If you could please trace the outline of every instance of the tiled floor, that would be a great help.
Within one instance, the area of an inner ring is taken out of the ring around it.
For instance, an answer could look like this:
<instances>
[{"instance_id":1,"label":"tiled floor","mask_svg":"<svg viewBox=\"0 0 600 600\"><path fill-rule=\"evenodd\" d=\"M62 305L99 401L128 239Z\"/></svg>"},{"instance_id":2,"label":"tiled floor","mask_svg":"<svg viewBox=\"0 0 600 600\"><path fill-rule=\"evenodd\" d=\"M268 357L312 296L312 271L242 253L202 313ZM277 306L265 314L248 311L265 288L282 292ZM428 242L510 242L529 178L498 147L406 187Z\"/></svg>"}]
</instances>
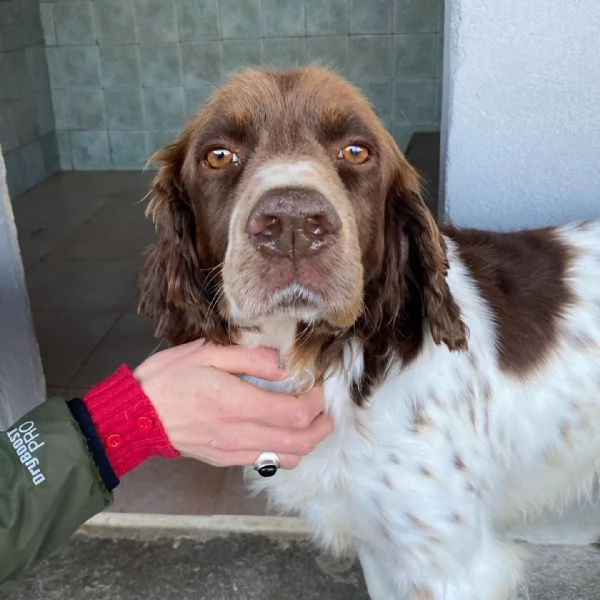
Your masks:
<instances>
[{"instance_id":1,"label":"tiled floor","mask_svg":"<svg viewBox=\"0 0 600 600\"><path fill-rule=\"evenodd\" d=\"M77 395L107 375L122 362L134 366L155 350L158 343L153 337L151 322L137 315L137 278L141 252L155 237L153 226L143 217L144 206L140 202L148 190L151 175L119 172L73 173L57 174L18 198L13 203L35 324L41 351L49 394ZM114 511L182 514L265 514L264 499L249 499L238 469L222 470L187 459L172 461L158 459L149 461L136 471L125 476L115 495Z\"/></svg>"}]
</instances>

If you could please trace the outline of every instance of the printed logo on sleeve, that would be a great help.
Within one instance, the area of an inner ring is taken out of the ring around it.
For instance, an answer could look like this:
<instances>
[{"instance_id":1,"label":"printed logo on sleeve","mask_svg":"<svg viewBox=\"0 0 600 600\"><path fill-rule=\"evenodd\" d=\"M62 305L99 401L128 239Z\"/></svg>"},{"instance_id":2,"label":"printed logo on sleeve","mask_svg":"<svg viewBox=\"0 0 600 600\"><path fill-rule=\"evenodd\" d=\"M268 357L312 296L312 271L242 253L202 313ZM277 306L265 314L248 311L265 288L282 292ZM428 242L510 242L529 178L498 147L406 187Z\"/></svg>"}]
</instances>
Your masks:
<instances>
[{"instance_id":1,"label":"printed logo on sleeve","mask_svg":"<svg viewBox=\"0 0 600 600\"><path fill-rule=\"evenodd\" d=\"M39 434L33 421L27 421L7 432L8 438L21 462L29 471L32 477L32 482L36 487L45 481L45 477L39 467L39 460L35 455L37 451L45 445L45 442L38 441Z\"/></svg>"}]
</instances>

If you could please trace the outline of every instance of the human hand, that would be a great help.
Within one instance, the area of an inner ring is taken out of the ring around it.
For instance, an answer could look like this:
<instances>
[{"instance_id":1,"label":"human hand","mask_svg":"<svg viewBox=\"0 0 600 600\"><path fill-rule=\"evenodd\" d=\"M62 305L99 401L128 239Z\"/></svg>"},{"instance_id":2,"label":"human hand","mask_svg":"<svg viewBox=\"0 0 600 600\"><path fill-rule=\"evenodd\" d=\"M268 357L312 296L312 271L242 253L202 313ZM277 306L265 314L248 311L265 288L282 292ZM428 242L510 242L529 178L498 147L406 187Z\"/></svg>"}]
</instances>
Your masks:
<instances>
[{"instance_id":1,"label":"human hand","mask_svg":"<svg viewBox=\"0 0 600 600\"><path fill-rule=\"evenodd\" d=\"M324 399L322 389L316 388L297 397L263 390L241 380L235 375L244 374L275 381L284 378L284 372L279 368L276 353L265 349L248 349L238 346L223 347L201 340L165 350L150 357L133 372L153 404L172 445L183 455L217 466L252 465L262 450L274 451L279 455L283 468L294 468L303 456L312 451L333 429L332 419L323 413Z\"/></svg>"}]
</instances>

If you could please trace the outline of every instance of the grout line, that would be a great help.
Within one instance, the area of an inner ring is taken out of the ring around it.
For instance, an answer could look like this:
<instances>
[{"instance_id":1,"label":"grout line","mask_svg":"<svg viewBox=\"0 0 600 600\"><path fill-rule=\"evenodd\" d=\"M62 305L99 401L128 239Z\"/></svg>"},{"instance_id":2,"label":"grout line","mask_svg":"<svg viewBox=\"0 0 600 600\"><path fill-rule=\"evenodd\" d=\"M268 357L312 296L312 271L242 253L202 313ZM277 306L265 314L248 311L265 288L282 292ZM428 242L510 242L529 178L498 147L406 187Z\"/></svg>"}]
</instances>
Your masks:
<instances>
[{"instance_id":1,"label":"grout line","mask_svg":"<svg viewBox=\"0 0 600 600\"><path fill-rule=\"evenodd\" d=\"M391 85L391 104L389 118L389 131L393 138L394 136L394 125L396 108L395 110L396 102L396 53L396 22L398 6L397 8L397 2L393 2L392 19L392 62Z\"/></svg>"},{"instance_id":2,"label":"grout line","mask_svg":"<svg viewBox=\"0 0 600 600\"><path fill-rule=\"evenodd\" d=\"M351 35L350 26L350 20L351 22L350 13L351 8L350 4L350 0L346 0L346 35L349 37Z\"/></svg>"},{"instance_id":3,"label":"grout line","mask_svg":"<svg viewBox=\"0 0 600 600\"><path fill-rule=\"evenodd\" d=\"M82 387L80 386L73 386L72 384L74 380L83 367L87 365L92 355L109 335L118 325L122 321L128 310L131 303L131 301L129 301L124 309L119 313L118 311L114 311L118 316L112 324L84 356L82 360L74 371L72 376L69 378L65 388L76 387ZM89 387L99 382L94 382L83 387ZM132 365L133 367L138 365Z\"/></svg>"},{"instance_id":4,"label":"grout line","mask_svg":"<svg viewBox=\"0 0 600 600\"><path fill-rule=\"evenodd\" d=\"M259 14L259 35L260 39L264 42L265 38L264 31L264 21L263 2L262 0L258 0Z\"/></svg>"},{"instance_id":5,"label":"grout line","mask_svg":"<svg viewBox=\"0 0 600 600\"><path fill-rule=\"evenodd\" d=\"M305 63L308 59L308 42L307 44L308 36L307 22L308 20L308 0L303 0L304 12L304 26L305 48Z\"/></svg>"},{"instance_id":6,"label":"grout line","mask_svg":"<svg viewBox=\"0 0 600 600\"><path fill-rule=\"evenodd\" d=\"M215 0L216 12L216 24L217 30L215 39L222 45L224 40L223 33L222 21L221 8L221 4L220 0Z\"/></svg>"},{"instance_id":7,"label":"grout line","mask_svg":"<svg viewBox=\"0 0 600 600\"><path fill-rule=\"evenodd\" d=\"M75 387L71 385L77 376L81 369L89 363L89 360L94 352L118 325L123 319L128 312L131 303L137 295L138 291L136 286L136 292L126 304L122 311L114 311L118 316L112 324L89 351L84 357L69 379L65 388ZM95 384L89 384L88 387Z\"/></svg>"}]
</instances>

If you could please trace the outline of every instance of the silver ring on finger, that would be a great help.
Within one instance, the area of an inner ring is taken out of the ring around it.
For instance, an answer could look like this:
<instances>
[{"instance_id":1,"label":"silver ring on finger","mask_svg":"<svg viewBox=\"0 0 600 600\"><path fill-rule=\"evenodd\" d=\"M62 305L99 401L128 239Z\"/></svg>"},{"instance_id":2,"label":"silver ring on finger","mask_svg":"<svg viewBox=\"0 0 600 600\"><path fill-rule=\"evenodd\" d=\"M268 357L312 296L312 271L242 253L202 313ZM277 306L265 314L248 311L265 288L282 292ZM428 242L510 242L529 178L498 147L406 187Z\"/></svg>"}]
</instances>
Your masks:
<instances>
[{"instance_id":1,"label":"silver ring on finger","mask_svg":"<svg viewBox=\"0 0 600 600\"><path fill-rule=\"evenodd\" d=\"M257 471L260 476L265 477L273 477L281 467L281 462L279 457L275 452L263 451L256 460L253 466L254 470Z\"/></svg>"}]
</instances>

